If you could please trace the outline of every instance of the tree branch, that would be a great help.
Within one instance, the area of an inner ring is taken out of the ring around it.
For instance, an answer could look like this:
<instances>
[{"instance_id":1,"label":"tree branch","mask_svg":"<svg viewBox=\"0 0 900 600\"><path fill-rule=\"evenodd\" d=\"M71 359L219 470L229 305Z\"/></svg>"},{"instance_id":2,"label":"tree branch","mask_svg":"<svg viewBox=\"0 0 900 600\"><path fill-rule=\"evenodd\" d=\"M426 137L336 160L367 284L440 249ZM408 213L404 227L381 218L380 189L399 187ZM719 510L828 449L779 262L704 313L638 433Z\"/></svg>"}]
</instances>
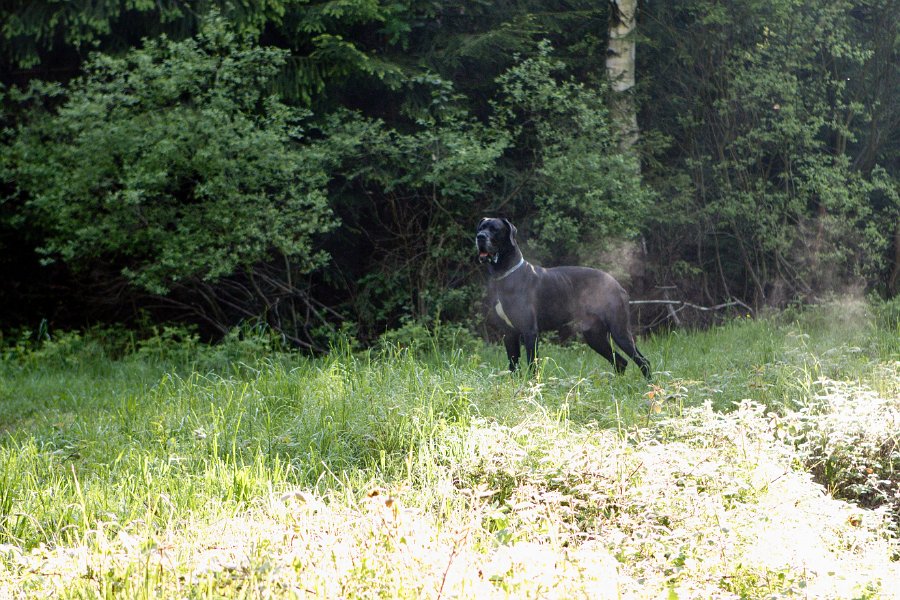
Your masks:
<instances>
[{"instance_id":1,"label":"tree branch","mask_svg":"<svg viewBox=\"0 0 900 600\"><path fill-rule=\"evenodd\" d=\"M629 301L629 304L636 305L667 305L671 307L679 306L679 310L686 308L691 308L702 311L714 311L733 306L740 306L746 309L752 314L754 313L753 309L740 300L732 299L731 301L710 307L706 307L684 301L674 300L641 300Z\"/></svg>"}]
</instances>

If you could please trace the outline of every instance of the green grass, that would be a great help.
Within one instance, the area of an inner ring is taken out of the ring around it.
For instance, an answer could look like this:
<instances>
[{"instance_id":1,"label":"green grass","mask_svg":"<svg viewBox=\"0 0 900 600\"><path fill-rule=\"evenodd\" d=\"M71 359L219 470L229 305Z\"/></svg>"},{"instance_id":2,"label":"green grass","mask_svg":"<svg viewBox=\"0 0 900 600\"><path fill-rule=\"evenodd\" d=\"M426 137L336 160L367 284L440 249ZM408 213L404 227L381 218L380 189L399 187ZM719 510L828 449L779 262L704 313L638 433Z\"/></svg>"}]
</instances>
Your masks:
<instances>
[{"instance_id":1,"label":"green grass","mask_svg":"<svg viewBox=\"0 0 900 600\"><path fill-rule=\"evenodd\" d=\"M72 333L46 345L6 352L0 373L0 597L52 593L66 597L199 596L574 597L658 596L709 597L823 594L879 597L898 573L893 528L900 517L890 486L878 485L900 467L900 452L889 426L873 430L871 423L900 416L900 328L873 319L866 304L852 303L760 320L741 319L707 331L658 334L638 342L656 372L649 385L632 365L621 377L584 345L542 346L542 366L534 377L505 373L502 349L453 332L413 336L406 345L354 353L345 344L319 360L271 350L257 339L208 349L189 337L162 336L111 360L102 344ZM819 524L819 537L779 563L758 553L754 540ZM860 502L849 505L821 494L807 472L836 495ZM864 422L852 418L857 400L873 408ZM785 512L777 499L792 499L795 509Z\"/></svg>"}]
</instances>

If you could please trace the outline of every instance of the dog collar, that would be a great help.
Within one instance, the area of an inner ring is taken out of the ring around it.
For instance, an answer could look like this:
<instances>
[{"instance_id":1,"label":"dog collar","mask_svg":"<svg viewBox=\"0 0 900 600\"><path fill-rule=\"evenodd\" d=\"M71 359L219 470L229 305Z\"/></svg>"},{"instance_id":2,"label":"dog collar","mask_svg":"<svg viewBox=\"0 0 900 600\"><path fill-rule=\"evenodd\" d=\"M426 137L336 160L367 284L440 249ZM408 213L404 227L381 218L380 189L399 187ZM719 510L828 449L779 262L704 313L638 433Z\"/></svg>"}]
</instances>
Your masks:
<instances>
[{"instance_id":1,"label":"dog collar","mask_svg":"<svg viewBox=\"0 0 900 600\"><path fill-rule=\"evenodd\" d=\"M525 264L524 257L521 257L519 262L513 267L500 276L494 278L495 282L501 280L507 277L517 270Z\"/></svg>"}]
</instances>

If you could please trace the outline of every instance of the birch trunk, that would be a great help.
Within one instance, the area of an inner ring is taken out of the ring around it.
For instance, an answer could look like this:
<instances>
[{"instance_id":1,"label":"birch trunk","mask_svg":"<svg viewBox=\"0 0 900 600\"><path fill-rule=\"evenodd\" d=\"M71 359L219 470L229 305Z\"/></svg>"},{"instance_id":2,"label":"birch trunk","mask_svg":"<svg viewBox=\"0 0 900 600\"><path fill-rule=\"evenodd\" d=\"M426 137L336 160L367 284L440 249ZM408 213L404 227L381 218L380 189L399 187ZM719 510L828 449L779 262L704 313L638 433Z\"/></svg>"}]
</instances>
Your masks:
<instances>
[{"instance_id":1,"label":"birch trunk","mask_svg":"<svg viewBox=\"0 0 900 600\"><path fill-rule=\"evenodd\" d=\"M635 66L636 46L634 36L636 21L637 0L610 0L609 39L606 67L612 90L611 117L619 138L620 149L625 152L632 152L639 135L634 98L632 92L635 82Z\"/></svg>"}]
</instances>

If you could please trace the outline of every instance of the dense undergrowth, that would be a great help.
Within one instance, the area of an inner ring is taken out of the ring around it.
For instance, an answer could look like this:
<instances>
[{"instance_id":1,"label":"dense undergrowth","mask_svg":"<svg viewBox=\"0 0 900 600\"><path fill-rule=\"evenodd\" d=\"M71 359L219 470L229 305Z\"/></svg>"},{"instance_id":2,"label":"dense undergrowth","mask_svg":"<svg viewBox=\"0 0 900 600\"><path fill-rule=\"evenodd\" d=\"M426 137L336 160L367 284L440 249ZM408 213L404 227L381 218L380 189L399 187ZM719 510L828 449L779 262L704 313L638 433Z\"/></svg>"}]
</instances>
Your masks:
<instances>
[{"instance_id":1,"label":"dense undergrowth","mask_svg":"<svg viewBox=\"0 0 900 600\"><path fill-rule=\"evenodd\" d=\"M390 334L381 347L363 350L338 340L329 355L314 359L286 351L271 337L247 329L212 347L184 331L168 329L141 341L107 331L7 341L0 366L0 595L60 594L64 597L177 595L463 597L773 597L887 597L900 572L896 534L900 516L900 324L887 308L847 302L755 320L743 318L702 332L667 332L640 340L655 372L649 385L632 365L621 377L584 345L542 345L542 364L534 377L505 373L502 348L485 344L452 325L429 332L414 326Z\"/></svg>"}]
</instances>

